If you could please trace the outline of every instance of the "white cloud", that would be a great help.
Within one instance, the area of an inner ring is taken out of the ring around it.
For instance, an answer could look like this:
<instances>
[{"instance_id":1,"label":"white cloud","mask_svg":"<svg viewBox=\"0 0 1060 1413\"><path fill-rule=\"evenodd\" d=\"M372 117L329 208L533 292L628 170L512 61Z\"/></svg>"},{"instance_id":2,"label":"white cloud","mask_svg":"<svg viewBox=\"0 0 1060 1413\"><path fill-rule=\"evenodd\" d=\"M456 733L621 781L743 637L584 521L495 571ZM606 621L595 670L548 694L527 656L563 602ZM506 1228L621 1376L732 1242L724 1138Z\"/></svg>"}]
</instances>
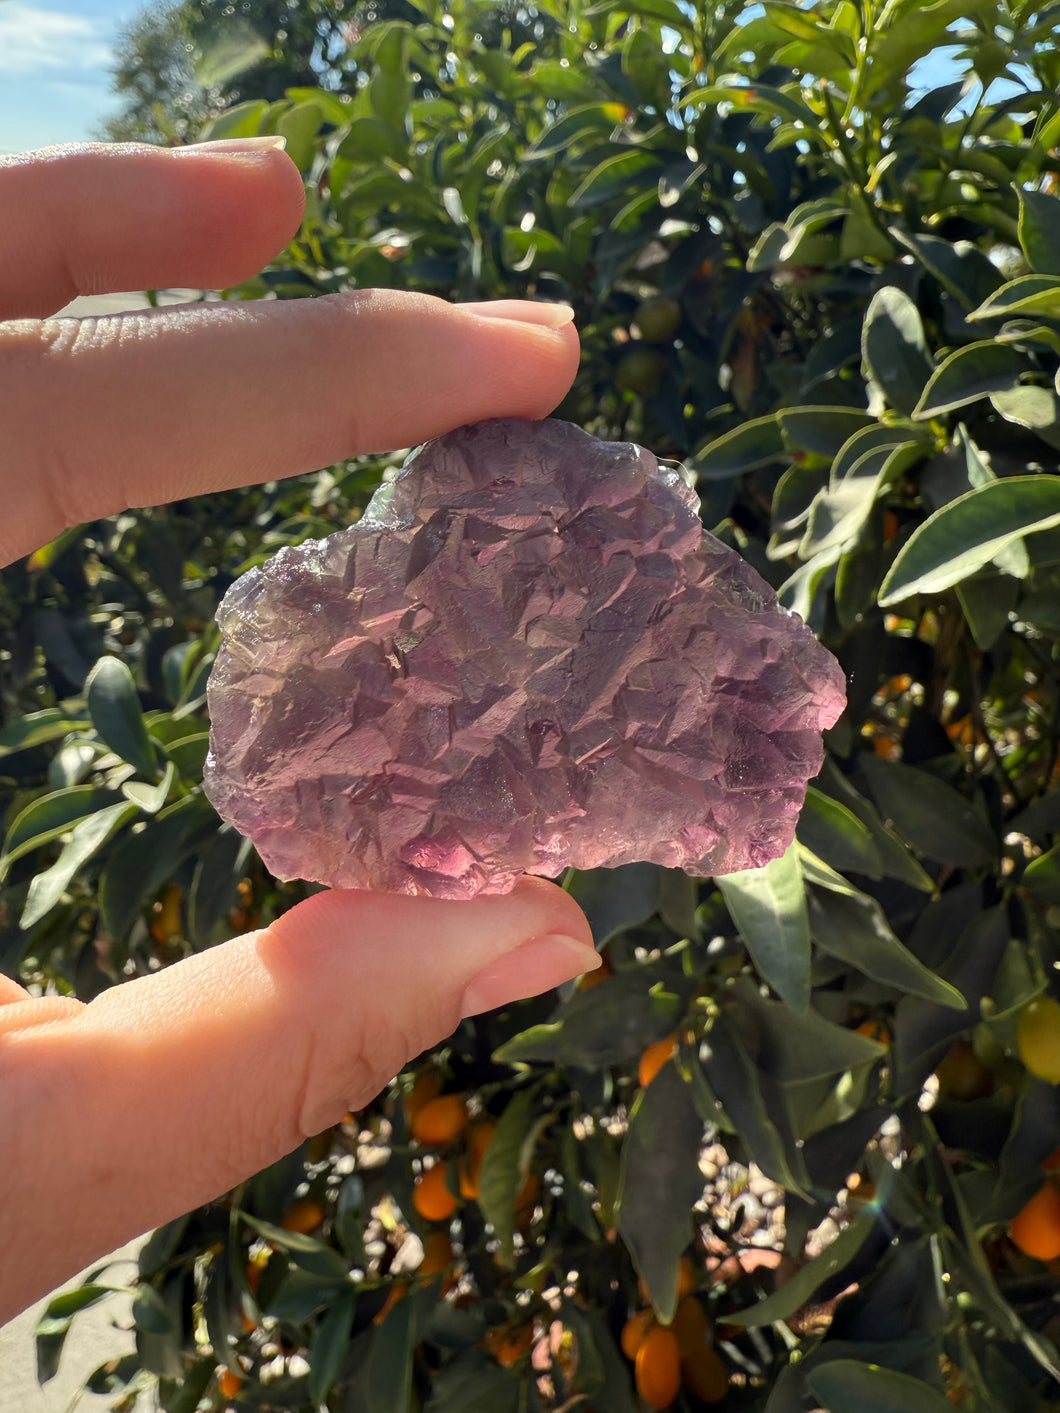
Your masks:
<instances>
[{"instance_id":1,"label":"white cloud","mask_svg":"<svg viewBox=\"0 0 1060 1413\"><path fill-rule=\"evenodd\" d=\"M97 69L108 64L112 58L110 46L99 37L97 23L87 17L46 10L15 0L0 4L0 73L26 75L57 69Z\"/></svg>"}]
</instances>

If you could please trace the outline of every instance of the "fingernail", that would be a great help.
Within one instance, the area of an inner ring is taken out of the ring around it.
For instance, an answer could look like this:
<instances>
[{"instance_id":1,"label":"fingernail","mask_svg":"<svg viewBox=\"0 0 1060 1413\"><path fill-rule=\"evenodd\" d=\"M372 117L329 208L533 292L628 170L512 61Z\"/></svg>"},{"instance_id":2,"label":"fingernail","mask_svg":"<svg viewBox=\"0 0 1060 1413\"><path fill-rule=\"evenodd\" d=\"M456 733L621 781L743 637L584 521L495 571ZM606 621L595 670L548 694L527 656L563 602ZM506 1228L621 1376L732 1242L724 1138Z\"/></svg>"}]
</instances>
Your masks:
<instances>
[{"instance_id":1,"label":"fingernail","mask_svg":"<svg viewBox=\"0 0 1060 1413\"><path fill-rule=\"evenodd\" d=\"M525 943L491 963L470 982L464 993L461 1005L461 1018L484 1012L545 991L599 967L602 960L592 947L564 935L547 935Z\"/></svg>"},{"instance_id":2,"label":"fingernail","mask_svg":"<svg viewBox=\"0 0 1060 1413\"><path fill-rule=\"evenodd\" d=\"M252 155L257 153L275 149L283 150L286 146L286 138L281 135L260 135L258 136L214 140L171 149L181 153L232 154L241 154Z\"/></svg>"},{"instance_id":3,"label":"fingernail","mask_svg":"<svg viewBox=\"0 0 1060 1413\"><path fill-rule=\"evenodd\" d=\"M573 321L576 312L568 304L506 299L502 300L461 303L454 306L470 313L476 317L494 320L503 320L535 325L551 329L560 329Z\"/></svg>"}]
</instances>

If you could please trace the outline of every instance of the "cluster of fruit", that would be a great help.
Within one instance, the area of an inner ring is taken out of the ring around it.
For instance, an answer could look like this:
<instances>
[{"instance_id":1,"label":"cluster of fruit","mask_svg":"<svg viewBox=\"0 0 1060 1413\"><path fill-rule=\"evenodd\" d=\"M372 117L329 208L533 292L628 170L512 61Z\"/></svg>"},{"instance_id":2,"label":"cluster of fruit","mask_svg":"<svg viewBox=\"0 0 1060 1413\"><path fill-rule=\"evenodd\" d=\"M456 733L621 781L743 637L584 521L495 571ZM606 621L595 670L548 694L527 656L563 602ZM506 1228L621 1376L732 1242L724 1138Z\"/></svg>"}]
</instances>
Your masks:
<instances>
[{"instance_id":1,"label":"cluster of fruit","mask_svg":"<svg viewBox=\"0 0 1060 1413\"><path fill-rule=\"evenodd\" d=\"M448 1221L465 1201L477 1200L479 1193L479 1176L483 1160L495 1133L496 1125L487 1117L471 1118L463 1095L442 1093L443 1079L439 1071L431 1070L421 1075L405 1101L411 1137L424 1149L441 1150L432 1165L424 1168L414 1181L413 1207L425 1221L436 1222ZM522 1216L536 1205L540 1185L535 1175L528 1173L516 1198L517 1215ZM455 1191L451 1184L449 1157L458 1144Z\"/></svg>"},{"instance_id":2,"label":"cluster of fruit","mask_svg":"<svg viewBox=\"0 0 1060 1413\"><path fill-rule=\"evenodd\" d=\"M623 1352L633 1364L636 1387L641 1398L654 1410L669 1408L683 1388L702 1403L713 1404L725 1399L729 1384L728 1370L712 1344L712 1324L695 1293L695 1269L686 1256L680 1263L677 1311L669 1324L659 1322L651 1308L645 1307L632 1314L623 1328L620 1341ZM648 1293L642 1288L642 1298Z\"/></svg>"},{"instance_id":3,"label":"cluster of fruit","mask_svg":"<svg viewBox=\"0 0 1060 1413\"><path fill-rule=\"evenodd\" d=\"M935 1072L939 1100L963 1102L986 1099L1005 1088L1017 1088L1024 1069L1035 1078L1060 1085L1060 1003L1044 994L1024 1003L1019 1013L1016 1031L1017 1060L1007 1054L987 1023L978 1024L969 1039L957 1038L938 1065ZM1010 1222L1007 1230L1012 1242L1023 1254L1048 1263L1060 1259L1060 1147L1041 1163L1043 1178L1040 1187ZM891 1033L883 1020L865 1020L857 1026L858 1033L890 1046ZM868 1189L864 1184L856 1190L860 1199Z\"/></svg>"},{"instance_id":4,"label":"cluster of fruit","mask_svg":"<svg viewBox=\"0 0 1060 1413\"><path fill-rule=\"evenodd\" d=\"M1043 1261L1053 1261L1060 1257L1060 1155L1059 1147L1042 1164L1044 1180L1040 1188L1010 1223L1009 1234L1014 1244L1025 1254ZM1053 1084L1060 1084L1060 1003L1045 996L1033 999L1022 1008L1018 1022L1017 1037L1020 1059L1032 1075Z\"/></svg>"}]
</instances>

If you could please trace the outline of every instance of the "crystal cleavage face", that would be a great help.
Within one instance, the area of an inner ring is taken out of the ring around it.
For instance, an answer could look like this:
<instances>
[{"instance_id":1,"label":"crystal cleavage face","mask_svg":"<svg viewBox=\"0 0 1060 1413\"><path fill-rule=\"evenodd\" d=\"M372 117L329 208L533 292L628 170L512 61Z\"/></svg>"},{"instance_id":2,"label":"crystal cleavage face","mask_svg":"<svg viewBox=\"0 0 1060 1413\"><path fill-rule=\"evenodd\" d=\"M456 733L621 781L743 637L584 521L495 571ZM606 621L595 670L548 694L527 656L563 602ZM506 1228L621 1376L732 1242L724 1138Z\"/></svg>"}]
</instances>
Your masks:
<instances>
[{"instance_id":1,"label":"crystal cleavage face","mask_svg":"<svg viewBox=\"0 0 1060 1413\"><path fill-rule=\"evenodd\" d=\"M252 839L272 873L340 886L454 898L510 891L520 875L648 861L708 876L762 865L788 848L809 779L822 763L821 731L836 721L846 700L840 667L747 563L702 529L696 496L680 475L634 444L603 442L561 420L501 419L460 428L413 451L394 481L379 488L360 522L325 539L285 549L232 585L217 613L224 638L207 688L212 724L205 790L223 818Z\"/></svg>"}]
</instances>

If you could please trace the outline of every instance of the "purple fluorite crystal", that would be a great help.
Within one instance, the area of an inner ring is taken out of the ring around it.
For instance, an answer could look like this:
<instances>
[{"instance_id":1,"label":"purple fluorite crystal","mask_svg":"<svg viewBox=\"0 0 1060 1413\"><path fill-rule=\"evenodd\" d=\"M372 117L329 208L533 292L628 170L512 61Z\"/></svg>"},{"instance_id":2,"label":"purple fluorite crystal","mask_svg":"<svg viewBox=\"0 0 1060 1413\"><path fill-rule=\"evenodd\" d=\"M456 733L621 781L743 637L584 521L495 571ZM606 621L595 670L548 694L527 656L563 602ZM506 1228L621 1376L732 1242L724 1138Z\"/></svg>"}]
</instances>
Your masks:
<instances>
[{"instance_id":1,"label":"purple fluorite crystal","mask_svg":"<svg viewBox=\"0 0 1060 1413\"><path fill-rule=\"evenodd\" d=\"M845 704L843 678L836 662L743 560L702 529L695 495L680 475L632 444L604 443L566 422L508 419L467 426L427 444L375 496L360 522L328 538L288 548L232 585L218 612L224 639L208 686L212 728L205 787L221 815L250 837L278 877L452 898L509 891L521 874L649 861L706 876L762 865L789 846L807 782L822 764L821 730L833 724Z\"/></svg>"}]
</instances>

